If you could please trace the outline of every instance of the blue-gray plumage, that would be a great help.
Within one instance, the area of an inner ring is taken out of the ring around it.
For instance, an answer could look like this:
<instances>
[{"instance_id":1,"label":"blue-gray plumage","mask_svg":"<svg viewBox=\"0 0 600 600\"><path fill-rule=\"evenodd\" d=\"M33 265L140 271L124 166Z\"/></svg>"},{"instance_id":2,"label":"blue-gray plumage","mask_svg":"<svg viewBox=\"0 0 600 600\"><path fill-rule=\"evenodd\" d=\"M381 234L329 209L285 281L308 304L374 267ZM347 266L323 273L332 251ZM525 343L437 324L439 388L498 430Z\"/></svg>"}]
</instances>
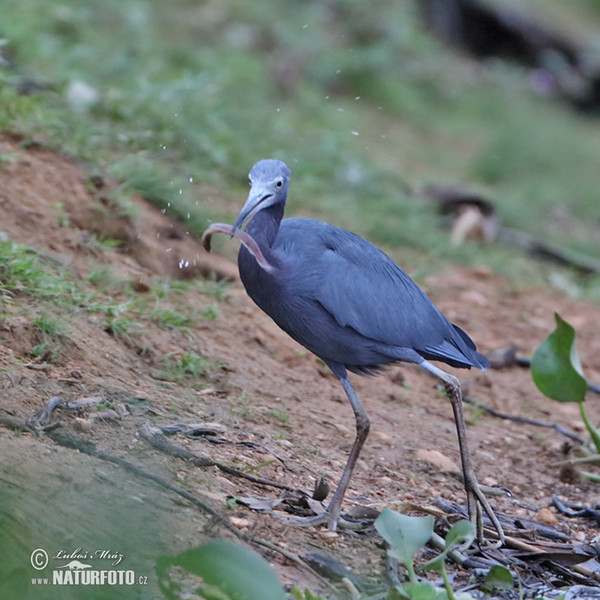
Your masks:
<instances>
[{"instance_id":1,"label":"blue-gray plumage","mask_svg":"<svg viewBox=\"0 0 600 600\"><path fill-rule=\"evenodd\" d=\"M461 451L464 477L472 518L478 513L478 502L484 507L501 538L502 531L493 512L479 488L470 463L458 380L428 362L435 359L456 367L484 369L489 364L466 333L448 321L405 272L377 247L353 233L317 220L296 218L283 219L291 172L285 163L275 160L263 160L254 165L249 176L251 192L233 227L222 225L210 226L205 235L215 232L228 232L242 240L238 258L239 273L247 292L257 305L293 338L324 361L340 381L354 410L357 426L357 435L339 484L325 513L310 522L327 522L332 529L336 528L340 515L341 504L356 461L369 431L369 420L348 378L347 370L361 374L376 372L384 365L400 361L418 364L443 381L453 406Z\"/></svg>"},{"instance_id":2,"label":"blue-gray plumage","mask_svg":"<svg viewBox=\"0 0 600 600\"><path fill-rule=\"evenodd\" d=\"M266 208L256 215L246 229L262 249L265 256L277 269L270 273L261 268L247 249L242 246L238 259L241 278L250 296L287 333L322 359L338 362L353 372L371 371L387 363L398 361L419 363L423 360L440 360L457 367L484 367L489 365L486 359L476 352L474 344L462 330L449 322L408 276L379 249L359 236L326 223L310 219L284 219L272 241L264 237L263 221L273 219Z\"/></svg>"}]
</instances>

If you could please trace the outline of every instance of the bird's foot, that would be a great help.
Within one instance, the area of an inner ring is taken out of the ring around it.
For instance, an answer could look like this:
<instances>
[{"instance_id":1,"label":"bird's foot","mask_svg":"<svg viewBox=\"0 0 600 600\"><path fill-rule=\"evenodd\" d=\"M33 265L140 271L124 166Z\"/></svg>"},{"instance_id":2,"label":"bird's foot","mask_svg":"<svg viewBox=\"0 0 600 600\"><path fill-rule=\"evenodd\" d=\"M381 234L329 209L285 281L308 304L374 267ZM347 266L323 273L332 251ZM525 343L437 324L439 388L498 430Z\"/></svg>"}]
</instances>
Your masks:
<instances>
[{"instance_id":1,"label":"bird's foot","mask_svg":"<svg viewBox=\"0 0 600 600\"><path fill-rule=\"evenodd\" d=\"M311 509L317 513L315 516L303 517L292 515L279 515L283 520L292 525L302 527L306 527L317 526L327 524L329 531L335 531L339 528L356 530L364 528L365 524L364 522L348 520L341 516L339 507L332 507L331 504L325 509L320 503L312 502Z\"/></svg>"},{"instance_id":2,"label":"bird's foot","mask_svg":"<svg viewBox=\"0 0 600 600\"><path fill-rule=\"evenodd\" d=\"M347 529L356 530L364 528L364 523L361 523L347 520L340 516L334 521L325 513L311 517L304 517L289 515L281 515L280 518L290 525L301 527L306 527L317 526L327 524L330 531L336 531L339 529Z\"/></svg>"},{"instance_id":3,"label":"bird's foot","mask_svg":"<svg viewBox=\"0 0 600 600\"><path fill-rule=\"evenodd\" d=\"M500 547L505 544L505 534L498 518L491 507L487 499L479 485L476 481L472 481L466 485L468 507L470 519L476 529L478 542ZM498 537L498 543L491 544L483 538L483 527L482 510L486 513Z\"/></svg>"}]
</instances>

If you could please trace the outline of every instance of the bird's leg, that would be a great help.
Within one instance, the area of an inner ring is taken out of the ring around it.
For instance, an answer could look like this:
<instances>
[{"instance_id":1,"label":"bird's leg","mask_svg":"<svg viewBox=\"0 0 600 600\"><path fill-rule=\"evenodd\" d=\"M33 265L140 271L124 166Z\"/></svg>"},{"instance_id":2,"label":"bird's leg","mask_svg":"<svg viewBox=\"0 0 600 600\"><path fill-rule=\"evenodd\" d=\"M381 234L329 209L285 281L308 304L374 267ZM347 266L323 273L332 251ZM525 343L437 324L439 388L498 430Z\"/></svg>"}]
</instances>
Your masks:
<instances>
[{"instance_id":1,"label":"bird's leg","mask_svg":"<svg viewBox=\"0 0 600 600\"><path fill-rule=\"evenodd\" d=\"M336 530L339 517L344 496L350 480L356 462L369 432L370 426L370 421L349 379L345 368L338 367L334 368L330 367L339 380L351 404L355 416L356 424L356 436L340 480L326 511L329 523L330 530Z\"/></svg>"},{"instance_id":2,"label":"bird's leg","mask_svg":"<svg viewBox=\"0 0 600 600\"><path fill-rule=\"evenodd\" d=\"M438 378L443 382L445 389L452 406L459 444L464 482L467 495L468 510L472 522L476 525L478 538L481 542L483 537L482 530L481 507L485 511L498 535L502 544L505 540L503 529L489 503L479 486L472 466L470 453L468 447L466 428L462 406L462 393L459 380L452 375L435 366L427 361L423 361L420 366Z\"/></svg>"},{"instance_id":3,"label":"bird's leg","mask_svg":"<svg viewBox=\"0 0 600 600\"><path fill-rule=\"evenodd\" d=\"M289 521L301 526L309 526L328 522L329 529L335 531L340 521L341 506L356 462L369 432L370 426L369 419L348 377L345 367L335 363L331 364L327 363L340 382L351 404L355 416L357 433L348 458L338 485L326 510L321 514L315 517L305 518L288 518ZM353 524L341 521L349 526Z\"/></svg>"}]
</instances>

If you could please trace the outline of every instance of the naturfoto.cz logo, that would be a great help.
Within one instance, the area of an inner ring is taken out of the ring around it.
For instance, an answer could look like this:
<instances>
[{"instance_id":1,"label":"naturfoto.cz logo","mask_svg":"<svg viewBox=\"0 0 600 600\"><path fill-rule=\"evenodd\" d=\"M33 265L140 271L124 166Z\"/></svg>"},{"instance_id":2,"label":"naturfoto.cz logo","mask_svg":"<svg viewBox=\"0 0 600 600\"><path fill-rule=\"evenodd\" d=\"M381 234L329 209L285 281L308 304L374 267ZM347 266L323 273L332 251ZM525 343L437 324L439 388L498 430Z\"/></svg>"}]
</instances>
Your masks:
<instances>
[{"instance_id":1,"label":"naturfoto.cz logo","mask_svg":"<svg viewBox=\"0 0 600 600\"><path fill-rule=\"evenodd\" d=\"M70 552L62 550L57 551L51 558L62 563L52 566L52 577L41 577L42 573L30 580L33 585L82 585L86 586L103 585L121 586L126 585L145 585L149 582L147 576L136 575L135 570L127 569L104 568L98 569L92 563L96 560L111 561L110 566L115 567L124 559L122 553L105 550L97 550L91 553L78 548L74 551ZM43 571L48 566L50 558L46 550L37 547L30 555L30 561L33 568L37 571Z\"/></svg>"}]
</instances>

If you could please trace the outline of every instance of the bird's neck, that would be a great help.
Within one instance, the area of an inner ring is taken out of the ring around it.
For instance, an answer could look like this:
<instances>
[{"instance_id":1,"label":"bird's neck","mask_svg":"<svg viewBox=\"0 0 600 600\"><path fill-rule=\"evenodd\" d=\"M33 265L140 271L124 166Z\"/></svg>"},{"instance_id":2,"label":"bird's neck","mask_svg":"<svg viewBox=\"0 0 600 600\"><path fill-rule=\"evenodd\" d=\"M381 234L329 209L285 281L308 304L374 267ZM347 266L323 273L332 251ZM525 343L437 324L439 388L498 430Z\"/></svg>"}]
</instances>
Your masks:
<instances>
[{"instance_id":1,"label":"bird's neck","mask_svg":"<svg viewBox=\"0 0 600 600\"><path fill-rule=\"evenodd\" d=\"M278 204L261 211L253 218L246 228L246 232L252 236L269 262L272 255L271 249L278 232L281 221L283 217L284 209L284 205Z\"/></svg>"}]
</instances>

